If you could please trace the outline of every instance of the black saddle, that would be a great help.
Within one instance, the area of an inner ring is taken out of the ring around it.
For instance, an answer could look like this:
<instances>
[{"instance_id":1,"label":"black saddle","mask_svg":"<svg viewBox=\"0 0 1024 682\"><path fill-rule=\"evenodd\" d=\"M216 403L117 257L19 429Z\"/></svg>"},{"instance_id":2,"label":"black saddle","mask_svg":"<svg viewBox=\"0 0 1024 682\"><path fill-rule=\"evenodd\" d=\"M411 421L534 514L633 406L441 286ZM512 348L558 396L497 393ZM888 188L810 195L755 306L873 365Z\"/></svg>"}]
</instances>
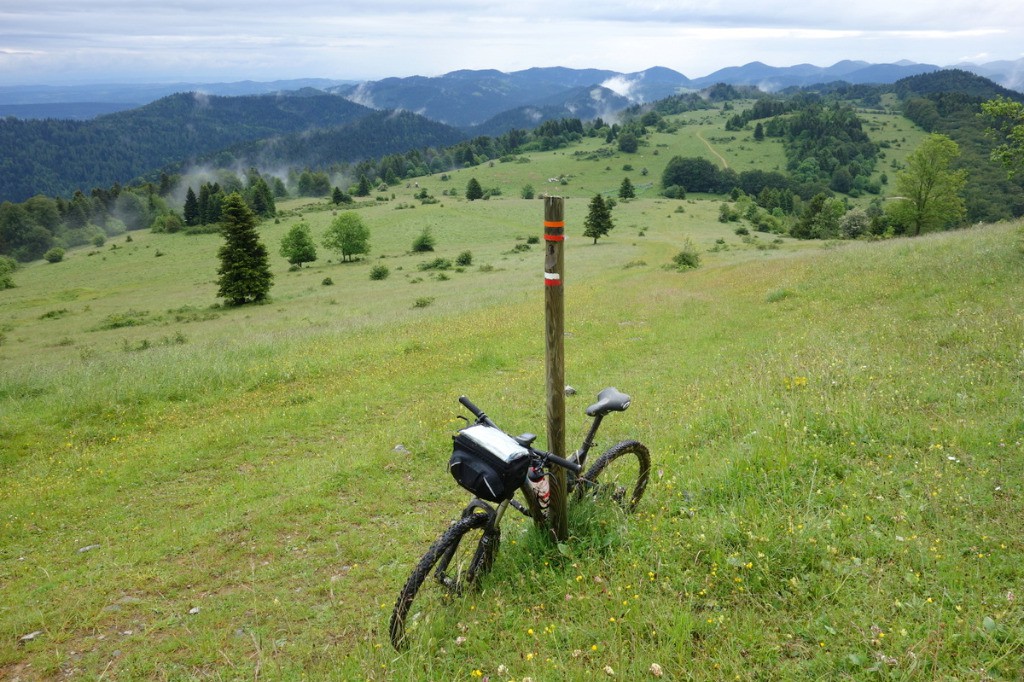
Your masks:
<instances>
[{"instance_id":1,"label":"black saddle","mask_svg":"<svg viewBox=\"0 0 1024 682\"><path fill-rule=\"evenodd\" d=\"M631 400L630 396L617 390L612 386L601 391L598 395L598 401L586 408L586 414L591 417L598 416L604 416L613 411L624 411L629 407Z\"/></svg>"}]
</instances>

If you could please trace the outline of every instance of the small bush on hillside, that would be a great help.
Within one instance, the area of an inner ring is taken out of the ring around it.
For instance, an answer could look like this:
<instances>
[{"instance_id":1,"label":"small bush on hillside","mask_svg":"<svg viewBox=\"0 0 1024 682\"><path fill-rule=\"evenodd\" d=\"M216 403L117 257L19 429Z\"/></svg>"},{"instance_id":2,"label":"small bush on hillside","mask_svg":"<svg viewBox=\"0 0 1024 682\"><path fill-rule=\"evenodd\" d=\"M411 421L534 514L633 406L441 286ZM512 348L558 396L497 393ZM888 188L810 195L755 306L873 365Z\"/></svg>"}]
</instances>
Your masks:
<instances>
[{"instance_id":1,"label":"small bush on hillside","mask_svg":"<svg viewBox=\"0 0 1024 682\"><path fill-rule=\"evenodd\" d=\"M18 262L13 258L9 256L0 256L0 290L14 287L16 286L13 280L13 273L18 267Z\"/></svg>"},{"instance_id":2,"label":"small bush on hillside","mask_svg":"<svg viewBox=\"0 0 1024 682\"><path fill-rule=\"evenodd\" d=\"M96 328L99 330L107 330L144 325L148 322L149 311L142 311L131 309L120 313L113 313L105 317Z\"/></svg>"},{"instance_id":3,"label":"small bush on hillside","mask_svg":"<svg viewBox=\"0 0 1024 682\"><path fill-rule=\"evenodd\" d=\"M434 301L433 297L420 297L415 300L413 308L425 308L430 306Z\"/></svg>"},{"instance_id":4,"label":"small bush on hillside","mask_svg":"<svg viewBox=\"0 0 1024 682\"><path fill-rule=\"evenodd\" d=\"M376 281L387 279L390 273L390 271L388 267L384 265L374 265L370 272L370 279Z\"/></svg>"},{"instance_id":5,"label":"small bush on hillside","mask_svg":"<svg viewBox=\"0 0 1024 682\"><path fill-rule=\"evenodd\" d=\"M696 247L689 238L684 243L682 250L673 257L673 262L678 270L682 271L697 268L700 264L700 255Z\"/></svg>"},{"instance_id":6,"label":"small bush on hillside","mask_svg":"<svg viewBox=\"0 0 1024 682\"><path fill-rule=\"evenodd\" d=\"M60 262L63 260L65 253L65 249L58 247L54 247L45 252L44 259L50 263L55 263Z\"/></svg>"},{"instance_id":7,"label":"small bush on hillside","mask_svg":"<svg viewBox=\"0 0 1024 682\"><path fill-rule=\"evenodd\" d=\"M331 277L325 277L322 281L322 285L325 286L330 286L334 284L334 283Z\"/></svg>"},{"instance_id":8,"label":"small bush on hillside","mask_svg":"<svg viewBox=\"0 0 1024 682\"><path fill-rule=\"evenodd\" d=\"M433 252L436 241L431 232L430 228L426 227L414 241L412 247L413 252L421 253L424 252Z\"/></svg>"},{"instance_id":9,"label":"small bush on hillside","mask_svg":"<svg viewBox=\"0 0 1024 682\"><path fill-rule=\"evenodd\" d=\"M452 260L445 258L436 258L435 260L427 262L423 262L418 265L418 269L421 271L436 270L448 270L453 267Z\"/></svg>"},{"instance_id":10,"label":"small bush on hillside","mask_svg":"<svg viewBox=\"0 0 1024 682\"><path fill-rule=\"evenodd\" d=\"M473 257L471 252L467 250L468 251L464 251L457 256L455 263L459 266L466 267L472 264Z\"/></svg>"}]
</instances>

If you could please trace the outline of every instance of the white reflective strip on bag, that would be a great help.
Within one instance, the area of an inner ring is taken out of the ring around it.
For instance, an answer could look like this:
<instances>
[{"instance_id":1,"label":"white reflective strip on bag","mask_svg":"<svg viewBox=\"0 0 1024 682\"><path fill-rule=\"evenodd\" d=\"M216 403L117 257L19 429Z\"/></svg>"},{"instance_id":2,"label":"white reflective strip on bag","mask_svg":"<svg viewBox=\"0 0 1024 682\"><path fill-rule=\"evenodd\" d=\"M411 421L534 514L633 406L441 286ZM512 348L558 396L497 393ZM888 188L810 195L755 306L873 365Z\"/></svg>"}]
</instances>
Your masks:
<instances>
[{"instance_id":1,"label":"white reflective strip on bag","mask_svg":"<svg viewBox=\"0 0 1024 682\"><path fill-rule=\"evenodd\" d=\"M520 457L528 455L528 450L506 434L498 429L483 425L475 425L461 430L460 432L475 443L506 462L510 462Z\"/></svg>"}]
</instances>

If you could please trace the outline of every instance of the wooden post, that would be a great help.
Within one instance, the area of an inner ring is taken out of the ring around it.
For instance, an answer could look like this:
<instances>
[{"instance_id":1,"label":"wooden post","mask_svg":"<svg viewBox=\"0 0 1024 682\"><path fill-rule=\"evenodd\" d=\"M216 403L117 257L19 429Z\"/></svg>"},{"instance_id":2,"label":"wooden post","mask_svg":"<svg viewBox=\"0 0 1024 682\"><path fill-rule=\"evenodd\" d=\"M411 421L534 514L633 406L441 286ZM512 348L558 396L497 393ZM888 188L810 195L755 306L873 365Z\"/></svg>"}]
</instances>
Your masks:
<instances>
[{"instance_id":1,"label":"wooden post","mask_svg":"<svg viewBox=\"0 0 1024 682\"><path fill-rule=\"evenodd\" d=\"M564 366L564 298L563 279L564 257L564 198L546 196L544 209L545 266L544 271L545 299L547 423L547 446L550 452L560 457L565 457L565 389ZM568 538L567 518L567 487L565 470L559 467L553 467L554 478L551 482L548 521L555 540L561 542Z\"/></svg>"}]
</instances>

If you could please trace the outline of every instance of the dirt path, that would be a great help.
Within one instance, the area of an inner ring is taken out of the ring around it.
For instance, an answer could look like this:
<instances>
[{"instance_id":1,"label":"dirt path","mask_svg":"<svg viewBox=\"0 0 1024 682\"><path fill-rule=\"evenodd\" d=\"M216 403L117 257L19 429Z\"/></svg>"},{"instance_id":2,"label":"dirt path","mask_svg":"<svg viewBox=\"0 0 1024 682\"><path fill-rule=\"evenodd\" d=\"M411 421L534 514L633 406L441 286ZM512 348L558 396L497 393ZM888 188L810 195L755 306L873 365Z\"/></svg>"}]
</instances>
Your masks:
<instances>
[{"instance_id":1,"label":"dirt path","mask_svg":"<svg viewBox=\"0 0 1024 682\"><path fill-rule=\"evenodd\" d=\"M718 158L724 170L729 167L727 160L712 146L710 142L703 137L698 130L697 136L706 146L713 155Z\"/></svg>"}]
</instances>

